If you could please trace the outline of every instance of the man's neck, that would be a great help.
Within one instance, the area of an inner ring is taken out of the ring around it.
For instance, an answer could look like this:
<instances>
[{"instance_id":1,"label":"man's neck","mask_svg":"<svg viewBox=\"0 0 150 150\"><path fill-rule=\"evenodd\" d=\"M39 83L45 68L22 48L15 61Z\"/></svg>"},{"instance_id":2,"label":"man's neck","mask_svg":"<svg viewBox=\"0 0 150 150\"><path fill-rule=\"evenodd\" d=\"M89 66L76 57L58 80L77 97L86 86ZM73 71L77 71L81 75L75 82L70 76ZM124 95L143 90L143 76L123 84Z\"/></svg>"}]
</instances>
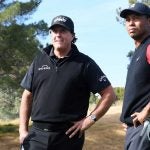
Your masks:
<instances>
[{"instance_id":1,"label":"man's neck","mask_svg":"<svg viewBox=\"0 0 150 150\"><path fill-rule=\"evenodd\" d=\"M65 49L55 49L54 47L54 53L57 58L64 58L66 56L68 56L66 55L70 52L71 48L72 47L69 47Z\"/></svg>"},{"instance_id":2,"label":"man's neck","mask_svg":"<svg viewBox=\"0 0 150 150\"><path fill-rule=\"evenodd\" d=\"M143 41L146 37L150 36L150 33L144 35L142 35L144 36L138 39L133 40L135 41L135 47L137 48Z\"/></svg>"}]
</instances>

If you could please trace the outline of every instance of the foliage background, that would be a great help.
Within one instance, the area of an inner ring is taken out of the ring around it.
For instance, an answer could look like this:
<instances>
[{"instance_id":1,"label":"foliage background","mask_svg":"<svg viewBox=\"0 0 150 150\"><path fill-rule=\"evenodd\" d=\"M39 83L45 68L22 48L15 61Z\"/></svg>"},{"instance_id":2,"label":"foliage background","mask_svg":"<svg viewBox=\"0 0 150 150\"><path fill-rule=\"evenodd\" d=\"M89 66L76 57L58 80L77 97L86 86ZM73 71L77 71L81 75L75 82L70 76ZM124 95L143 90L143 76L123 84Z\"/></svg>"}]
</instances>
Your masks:
<instances>
[{"instance_id":1,"label":"foliage background","mask_svg":"<svg viewBox=\"0 0 150 150\"><path fill-rule=\"evenodd\" d=\"M0 118L3 119L10 118L14 118L18 117L18 111L22 89L20 88L20 84L21 80L25 74L34 56L36 55L37 51L41 50L42 46L40 42L38 37L44 37L48 35L48 28L46 23L42 20L38 22L26 23L30 18L31 15L36 12L36 10L42 1L40 0L31 0L25 3L17 1L11 0L1 0L0 3L0 59L0 105L1 103L0 112Z\"/></svg>"},{"instance_id":2,"label":"foliage background","mask_svg":"<svg viewBox=\"0 0 150 150\"><path fill-rule=\"evenodd\" d=\"M42 2L42 0L30 0L27 2L21 2L21 0L0 0L0 106L0 119L8 119L17 118L18 116L20 101L23 88L22 90L20 87L20 83L24 75L37 52L41 50L43 46L39 38L45 38L48 34L48 25L42 20L35 22L31 21L31 17L36 11L39 6ZM114 89L116 93L118 100L123 100L124 88L122 87L115 87ZM122 8L118 7L117 10L116 17L117 21L124 25L124 23L119 16L119 14ZM91 94L90 103L96 103L98 100L98 96ZM133 50L129 50L127 56L130 60L133 54ZM129 0L129 5L134 4L138 0ZM142 0L141 2L145 3L150 5L150 0Z\"/></svg>"}]
</instances>

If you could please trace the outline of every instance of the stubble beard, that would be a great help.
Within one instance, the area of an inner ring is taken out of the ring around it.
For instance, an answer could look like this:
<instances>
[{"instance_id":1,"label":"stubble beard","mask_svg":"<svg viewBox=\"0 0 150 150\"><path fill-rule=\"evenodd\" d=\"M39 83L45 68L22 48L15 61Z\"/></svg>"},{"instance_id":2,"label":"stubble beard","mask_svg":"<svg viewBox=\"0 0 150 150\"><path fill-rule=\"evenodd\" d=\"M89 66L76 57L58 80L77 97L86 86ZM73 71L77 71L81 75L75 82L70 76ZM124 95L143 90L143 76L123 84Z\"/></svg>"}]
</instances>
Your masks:
<instances>
[{"instance_id":1,"label":"stubble beard","mask_svg":"<svg viewBox=\"0 0 150 150\"><path fill-rule=\"evenodd\" d=\"M139 34L133 33L134 34L130 34L130 37L136 41L138 41L142 39L143 39L143 35L145 34L141 33L143 34Z\"/></svg>"}]
</instances>

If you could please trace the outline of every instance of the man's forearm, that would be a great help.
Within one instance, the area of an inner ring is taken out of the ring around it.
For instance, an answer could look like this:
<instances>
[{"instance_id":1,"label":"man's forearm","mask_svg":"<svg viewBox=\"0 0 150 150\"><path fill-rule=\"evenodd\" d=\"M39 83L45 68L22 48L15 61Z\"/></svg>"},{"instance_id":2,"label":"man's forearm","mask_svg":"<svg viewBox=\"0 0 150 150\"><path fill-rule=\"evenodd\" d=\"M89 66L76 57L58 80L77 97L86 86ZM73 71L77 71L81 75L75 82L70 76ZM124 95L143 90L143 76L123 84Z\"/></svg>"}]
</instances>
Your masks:
<instances>
[{"instance_id":1,"label":"man's forearm","mask_svg":"<svg viewBox=\"0 0 150 150\"><path fill-rule=\"evenodd\" d=\"M150 102L145 106L146 107L142 110L146 112L148 118L149 116L150 118Z\"/></svg>"},{"instance_id":2,"label":"man's forearm","mask_svg":"<svg viewBox=\"0 0 150 150\"><path fill-rule=\"evenodd\" d=\"M20 119L19 128L19 132L26 131L28 131L28 127L31 110L32 102L32 97L28 91L24 91L23 95L22 96L21 104L20 109Z\"/></svg>"},{"instance_id":3,"label":"man's forearm","mask_svg":"<svg viewBox=\"0 0 150 150\"><path fill-rule=\"evenodd\" d=\"M101 95L102 95L101 102L100 100L96 107L92 112L92 114L95 114L97 118L98 119L102 117L108 110L112 104L116 99L116 97L112 87L111 86L109 87L102 92Z\"/></svg>"},{"instance_id":4,"label":"man's forearm","mask_svg":"<svg viewBox=\"0 0 150 150\"><path fill-rule=\"evenodd\" d=\"M20 132L24 130L24 131L28 131L29 117L30 119L29 115L30 117L30 112L29 108L25 108L27 107L23 104L21 104L20 111L20 117L19 130Z\"/></svg>"}]
</instances>

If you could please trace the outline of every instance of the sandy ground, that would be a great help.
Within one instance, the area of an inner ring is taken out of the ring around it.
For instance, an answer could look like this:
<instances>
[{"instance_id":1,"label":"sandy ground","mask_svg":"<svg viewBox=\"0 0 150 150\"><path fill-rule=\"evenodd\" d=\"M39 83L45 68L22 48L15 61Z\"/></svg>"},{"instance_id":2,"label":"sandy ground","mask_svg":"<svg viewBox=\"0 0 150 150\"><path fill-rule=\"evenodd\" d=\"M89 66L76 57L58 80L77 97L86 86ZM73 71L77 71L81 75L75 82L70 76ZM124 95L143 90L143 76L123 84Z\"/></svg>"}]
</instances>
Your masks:
<instances>
[{"instance_id":1,"label":"sandy ground","mask_svg":"<svg viewBox=\"0 0 150 150\"><path fill-rule=\"evenodd\" d=\"M107 113L88 130L86 132L86 139L85 143L84 148L83 150L123 150L124 143L124 139L125 133L119 120L120 115L121 111L122 104L120 102L119 104L115 104L112 106L111 107Z\"/></svg>"},{"instance_id":2,"label":"sandy ground","mask_svg":"<svg viewBox=\"0 0 150 150\"><path fill-rule=\"evenodd\" d=\"M120 122L119 119L120 114L121 110L121 104L117 104L113 105L105 115L105 116L95 123L91 128L86 131L86 138L83 150L123 150L124 138L125 132L124 132ZM11 134L7 133L7 134L0 135L0 150L17 150L19 149L18 138L18 133L15 133Z\"/></svg>"}]
</instances>

